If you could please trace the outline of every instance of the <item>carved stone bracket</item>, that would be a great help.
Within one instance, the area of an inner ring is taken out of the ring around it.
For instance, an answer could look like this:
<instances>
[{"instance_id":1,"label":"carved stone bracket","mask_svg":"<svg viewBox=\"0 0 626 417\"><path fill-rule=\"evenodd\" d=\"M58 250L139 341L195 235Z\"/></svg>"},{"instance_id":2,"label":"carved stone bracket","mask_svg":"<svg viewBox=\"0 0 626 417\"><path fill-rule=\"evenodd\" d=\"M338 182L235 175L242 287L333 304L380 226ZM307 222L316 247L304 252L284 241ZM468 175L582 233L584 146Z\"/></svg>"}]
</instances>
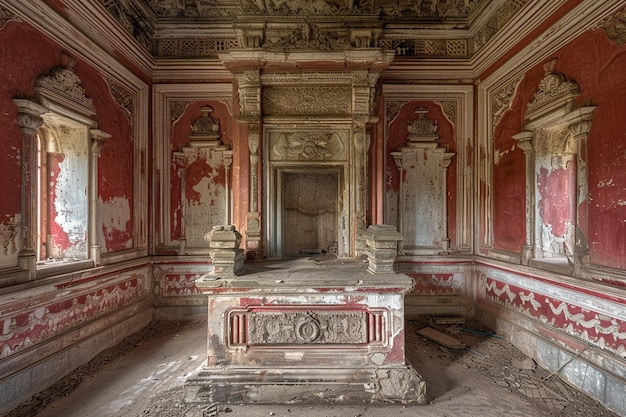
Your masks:
<instances>
[{"instance_id":1,"label":"carved stone bracket","mask_svg":"<svg viewBox=\"0 0 626 417\"><path fill-rule=\"evenodd\" d=\"M4 7L0 6L0 30L2 30L8 22L12 21L21 22L21 18L20 18L10 11Z\"/></svg>"},{"instance_id":2,"label":"carved stone bracket","mask_svg":"<svg viewBox=\"0 0 626 417\"><path fill-rule=\"evenodd\" d=\"M618 45L620 45L626 42L626 5L624 7L602 22L598 26L605 31L607 37Z\"/></svg>"}]
</instances>

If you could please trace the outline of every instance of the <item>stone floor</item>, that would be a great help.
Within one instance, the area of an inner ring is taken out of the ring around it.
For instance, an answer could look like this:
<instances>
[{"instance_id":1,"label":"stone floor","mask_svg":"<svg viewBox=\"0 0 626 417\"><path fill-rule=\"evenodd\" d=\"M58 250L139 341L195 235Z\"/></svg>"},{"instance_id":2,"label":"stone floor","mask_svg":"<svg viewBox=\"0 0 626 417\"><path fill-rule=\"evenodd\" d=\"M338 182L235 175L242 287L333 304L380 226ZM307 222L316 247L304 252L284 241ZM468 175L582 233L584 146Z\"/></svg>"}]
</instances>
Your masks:
<instances>
[{"instance_id":1,"label":"stone floor","mask_svg":"<svg viewBox=\"0 0 626 417\"><path fill-rule=\"evenodd\" d=\"M285 404L251 405L187 404L182 401L182 385L186 378L202 363L205 346L205 322L157 322L81 367L54 386L34 397L5 417L76 417L95 416L99 417L178 416L192 417L225 416L363 417L408 416L525 416L616 416L593 400L572 388L558 378L541 369L503 339L464 330L490 331L468 321L461 330L454 326L436 326L430 317L419 317L407 321L407 358L426 380L428 392L428 404L416 406L390 405L305 405ZM447 333L466 344L465 349L450 349L417 335L416 331L426 325Z\"/></svg>"}]
</instances>

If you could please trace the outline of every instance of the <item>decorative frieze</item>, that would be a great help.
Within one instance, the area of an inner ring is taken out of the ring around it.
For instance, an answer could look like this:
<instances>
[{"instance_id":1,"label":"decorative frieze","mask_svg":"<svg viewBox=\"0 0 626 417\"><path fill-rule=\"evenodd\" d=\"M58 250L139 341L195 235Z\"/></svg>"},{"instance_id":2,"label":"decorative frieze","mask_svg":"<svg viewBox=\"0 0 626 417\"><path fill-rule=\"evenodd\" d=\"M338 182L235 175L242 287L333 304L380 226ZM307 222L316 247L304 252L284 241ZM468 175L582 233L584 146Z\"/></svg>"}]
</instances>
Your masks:
<instances>
[{"instance_id":1,"label":"decorative frieze","mask_svg":"<svg viewBox=\"0 0 626 417\"><path fill-rule=\"evenodd\" d=\"M352 109L352 92L350 86L342 87L304 86L299 87L295 86L284 87L274 86L263 88L263 110L265 115L270 116L274 115L289 116L309 115L310 116L345 116L349 115Z\"/></svg>"},{"instance_id":2,"label":"decorative frieze","mask_svg":"<svg viewBox=\"0 0 626 417\"><path fill-rule=\"evenodd\" d=\"M248 317L248 345L290 345L313 344L364 344L368 343L367 324L367 315L365 311L287 311L283 312L249 312Z\"/></svg>"},{"instance_id":3,"label":"decorative frieze","mask_svg":"<svg viewBox=\"0 0 626 417\"><path fill-rule=\"evenodd\" d=\"M129 0L101 0L106 8L138 42L156 57L216 58L220 52L243 48L261 48L280 50L307 50L326 51L378 47L395 50L398 56L429 58L472 58L503 27L504 27L529 0L515 0L502 2L495 8L488 9L489 2L485 0L463 2L448 0L433 2L343 1L308 1L304 0L261 2L249 0L232 2L228 0L184 2L177 0L150 0L146 11ZM387 34L383 28L386 23L396 23L400 20L408 26L431 24L435 30L448 28L449 23L468 33L451 39L443 39L439 36L413 38L406 29ZM190 25L215 24L232 24L235 35L231 38L220 36L213 37L205 32L180 36L170 33L163 35L158 32L158 26L177 24ZM619 15L616 21L607 22L607 33L619 33ZM273 22L271 18L288 18L287 22ZM490 16L485 19L477 19L486 13ZM473 22L480 22L480 27L472 27Z\"/></svg>"}]
</instances>

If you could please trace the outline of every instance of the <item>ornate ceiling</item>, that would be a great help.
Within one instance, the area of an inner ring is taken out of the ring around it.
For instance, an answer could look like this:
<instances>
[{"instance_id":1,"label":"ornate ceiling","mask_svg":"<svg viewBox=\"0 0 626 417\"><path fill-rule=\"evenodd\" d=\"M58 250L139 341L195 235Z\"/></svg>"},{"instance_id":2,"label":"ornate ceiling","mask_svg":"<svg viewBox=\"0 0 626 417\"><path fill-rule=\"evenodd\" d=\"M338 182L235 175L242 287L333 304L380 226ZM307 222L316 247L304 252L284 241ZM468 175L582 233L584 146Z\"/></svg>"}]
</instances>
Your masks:
<instances>
[{"instance_id":1,"label":"ornate ceiling","mask_svg":"<svg viewBox=\"0 0 626 417\"><path fill-rule=\"evenodd\" d=\"M470 59L530 0L99 0L106 9L144 48L156 58L217 58L218 54L235 49L256 48L271 50L339 50L376 47L395 51L396 59Z\"/></svg>"}]
</instances>

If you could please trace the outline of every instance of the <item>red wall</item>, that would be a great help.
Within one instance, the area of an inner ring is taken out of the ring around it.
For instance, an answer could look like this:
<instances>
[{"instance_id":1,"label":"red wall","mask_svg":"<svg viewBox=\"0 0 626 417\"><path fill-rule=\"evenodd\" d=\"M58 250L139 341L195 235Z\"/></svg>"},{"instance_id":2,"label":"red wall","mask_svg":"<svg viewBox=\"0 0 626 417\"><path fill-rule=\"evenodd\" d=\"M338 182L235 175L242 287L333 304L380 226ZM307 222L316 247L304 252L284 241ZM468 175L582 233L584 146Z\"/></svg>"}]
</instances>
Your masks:
<instances>
[{"instance_id":1,"label":"red wall","mask_svg":"<svg viewBox=\"0 0 626 417\"><path fill-rule=\"evenodd\" d=\"M608 39L602 30L586 31L546 60L557 59L556 71L565 75L567 79L577 82L580 88L579 102L598 106L593 115L593 122L588 141L588 173L589 201L578 207L579 224L589 223L587 236L592 264L622 269L626 268L626 73L626 45L619 46ZM524 170L525 162L523 152L517 148L511 136L521 131L524 112L544 74L541 64L528 71L518 88L511 110L505 113L495 130L494 151L505 153L494 167L494 247L519 253L524 240L525 177Z\"/></svg>"},{"instance_id":2,"label":"red wall","mask_svg":"<svg viewBox=\"0 0 626 417\"><path fill-rule=\"evenodd\" d=\"M0 200L0 222L6 223L13 215L21 211L20 202L21 174L20 156L22 145L22 135L16 122L17 110L13 100L20 92L29 97L34 96L33 82L39 75L48 74L53 68L61 65L62 48L26 23L9 22L0 32L0 95L0 124L3 128L3 136L0 142L0 178L2 178L3 194ZM87 96L93 100L99 129L111 134L100 154L99 165L99 178L100 198L104 203L115 198L122 198L128 201L132 211L133 185L133 145L131 128L121 109L117 105L111 96L108 86L102 77L96 70L73 56L76 60L74 70L80 79ZM105 251L109 252L119 250L127 249L132 239L133 224L131 219L122 230L109 230L105 237Z\"/></svg>"}]
</instances>

